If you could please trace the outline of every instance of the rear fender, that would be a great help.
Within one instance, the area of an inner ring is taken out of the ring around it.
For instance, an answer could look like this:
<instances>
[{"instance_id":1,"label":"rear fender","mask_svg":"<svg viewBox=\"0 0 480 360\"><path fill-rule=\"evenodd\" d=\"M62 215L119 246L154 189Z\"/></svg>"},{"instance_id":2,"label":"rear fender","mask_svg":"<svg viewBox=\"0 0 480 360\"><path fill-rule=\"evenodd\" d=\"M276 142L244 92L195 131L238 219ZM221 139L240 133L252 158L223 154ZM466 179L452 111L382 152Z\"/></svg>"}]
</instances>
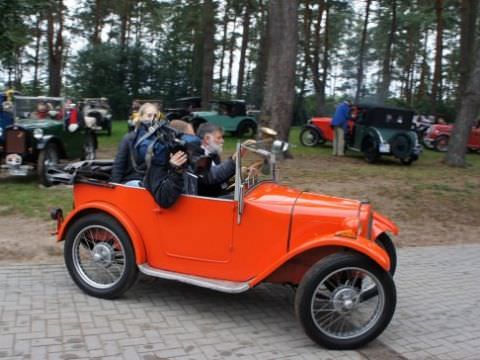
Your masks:
<instances>
[{"instance_id":1,"label":"rear fender","mask_svg":"<svg viewBox=\"0 0 480 360\"><path fill-rule=\"evenodd\" d=\"M351 250L362 254L370 258L386 271L390 270L390 260L386 251L374 242L363 237L349 238L331 235L326 237L317 238L305 243L301 246L288 253L277 261L264 271L250 281L250 286L253 287L266 279L273 282L281 282L298 283L301 279L308 268L323 257L333 253L347 250ZM288 269L288 271L283 270Z\"/></svg>"},{"instance_id":2,"label":"rear fender","mask_svg":"<svg viewBox=\"0 0 480 360\"><path fill-rule=\"evenodd\" d=\"M140 233L135 225L125 213L116 207L106 203L100 202L95 202L93 203L89 203L78 207L73 210L58 227L56 236L58 241L64 240L67 231L70 225L78 218L88 213L97 212L103 212L111 216L120 223L127 232L131 240L135 250L136 260L136 264L141 264L146 262L146 254L143 240Z\"/></svg>"}]
</instances>

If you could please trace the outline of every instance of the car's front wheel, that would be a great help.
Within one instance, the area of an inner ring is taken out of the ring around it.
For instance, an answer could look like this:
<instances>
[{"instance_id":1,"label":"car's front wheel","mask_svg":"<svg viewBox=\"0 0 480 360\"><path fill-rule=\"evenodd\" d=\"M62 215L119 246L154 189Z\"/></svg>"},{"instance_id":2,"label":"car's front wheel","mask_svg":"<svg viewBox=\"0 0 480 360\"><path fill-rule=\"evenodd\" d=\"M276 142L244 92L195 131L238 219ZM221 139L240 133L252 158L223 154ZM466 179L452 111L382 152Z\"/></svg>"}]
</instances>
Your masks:
<instances>
[{"instance_id":1,"label":"car's front wheel","mask_svg":"<svg viewBox=\"0 0 480 360\"><path fill-rule=\"evenodd\" d=\"M39 153L37 161L37 173L41 184L47 187L51 186L53 183L51 177L48 173L49 170L58 165L60 156L57 145L52 143L46 145L46 147Z\"/></svg>"},{"instance_id":2,"label":"car's front wheel","mask_svg":"<svg viewBox=\"0 0 480 360\"><path fill-rule=\"evenodd\" d=\"M367 137L364 141L362 147L365 160L369 163L373 163L377 161L380 157L380 154L378 150L378 144L376 140L371 137Z\"/></svg>"},{"instance_id":3,"label":"car's front wheel","mask_svg":"<svg viewBox=\"0 0 480 360\"><path fill-rule=\"evenodd\" d=\"M66 266L74 282L86 293L95 297L112 299L120 296L132 286L138 275L138 270L135 260L135 252L128 234L115 219L105 214L98 213L87 215L76 220L69 228L66 235L64 251L64 255Z\"/></svg>"},{"instance_id":4,"label":"car's front wheel","mask_svg":"<svg viewBox=\"0 0 480 360\"><path fill-rule=\"evenodd\" d=\"M300 135L300 141L303 146L309 147L313 147L317 145L318 144L324 143L324 140L319 131L314 129L310 127L305 127L301 130Z\"/></svg>"},{"instance_id":5,"label":"car's front wheel","mask_svg":"<svg viewBox=\"0 0 480 360\"><path fill-rule=\"evenodd\" d=\"M440 135L442 136L438 136L436 140L435 139L434 147L436 151L442 152L446 152L448 149L449 137L445 135Z\"/></svg>"},{"instance_id":6,"label":"car's front wheel","mask_svg":"<svg viewBox=\"0 0 480 360\"><path fill-rule=\"evenodd\" d=\"M396 303L396 292L394 283L391 275L366 256L352 253L330 255L316 263L305 275L296 293L295 304L296 314L305 331L310 338L322 346L333 349L345 350L358 348L370 342L380 335L390 322L394 314ZM364 299L364 292L371 289L376 288L376 295Z\"/></svg>"},{"instance_id":7,"label":"car's front wheel","mask_svg":"<svg viewBox=\"0 0 480 360\"><path fill-rule=\"evenodd\" d=\"M257 130L257 126L253 121L249 120L244 120L239 124L236 132L238 137L253 138L255 135Z\"/></svg>"},{"instance_id":8,"label":"car's front wheel","mask_svg":"<svg viewBox=\"0 0 480 360\"><path fill-rule=\"evenodd\" d=\"M86 135L82 150L82 155L81 160L95 160L96 156L96 154L95 135L91 133L90 133Z\"/></svg>"}]
</instances>

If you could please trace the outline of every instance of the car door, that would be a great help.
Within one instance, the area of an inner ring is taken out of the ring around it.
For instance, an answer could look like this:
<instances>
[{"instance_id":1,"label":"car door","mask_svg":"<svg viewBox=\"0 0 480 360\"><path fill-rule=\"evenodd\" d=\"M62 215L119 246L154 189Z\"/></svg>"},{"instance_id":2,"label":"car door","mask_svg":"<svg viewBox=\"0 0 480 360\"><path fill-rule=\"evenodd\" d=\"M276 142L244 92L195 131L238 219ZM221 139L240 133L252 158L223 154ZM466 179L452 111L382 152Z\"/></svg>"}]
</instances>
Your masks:
<instances>
[{"instance_id":1,"label":"car door","mask_svg":"<svg viewBox=\"0 0 480 360\"><path fill-rule=\"evenodd\" d=\"M182 195L170 209L158 209L157 216L159 239L161 239L163 250L169 262L174 268L176 259L182 265L186 259L195 262L215 262L224 263L230 261L233 244L233 223L235 214L235 202L230 200L187 195Z\"/></svg>"}]
</instances>

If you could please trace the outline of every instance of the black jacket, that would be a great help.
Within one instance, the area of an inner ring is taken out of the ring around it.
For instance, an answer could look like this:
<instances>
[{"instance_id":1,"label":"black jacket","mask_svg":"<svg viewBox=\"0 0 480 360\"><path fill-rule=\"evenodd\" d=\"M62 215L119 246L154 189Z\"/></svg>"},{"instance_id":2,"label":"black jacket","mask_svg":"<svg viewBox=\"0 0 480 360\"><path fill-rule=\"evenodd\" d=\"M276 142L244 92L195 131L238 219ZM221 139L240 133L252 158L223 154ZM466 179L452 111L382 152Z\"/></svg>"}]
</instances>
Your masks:
<instances>
[{"instance_id":1,"label":"black jacket","mask_svg":"<svg viewBox=\"0 0 480 360\"><path fill-rule=\"evenodd\" d=\"M139 169L142 165L140 162L135 164L136 166L132 163L132 158L134 146L140 132L138 131L132 131L124 136L119 146L119 148L112 167L111 181L117 183L124 183L133 180L143 180L144 172Z\"/></svg>"},{"instance_id":2,"label":"black jacket","mask_svg":"<svg viewBox=\"0 0 480 360\"><path fill-rule=\"evenodd\" d=\"M199 176L198 187L198 195L215 197L223 195L226 193L226 189L228 185L227 181L233 176L235 175L235 161L231 158L228 159L220 163L220 159L217 155L217 158L214 158L215 165L213 164L209 171Z\"/></svg>"}]
</instances>

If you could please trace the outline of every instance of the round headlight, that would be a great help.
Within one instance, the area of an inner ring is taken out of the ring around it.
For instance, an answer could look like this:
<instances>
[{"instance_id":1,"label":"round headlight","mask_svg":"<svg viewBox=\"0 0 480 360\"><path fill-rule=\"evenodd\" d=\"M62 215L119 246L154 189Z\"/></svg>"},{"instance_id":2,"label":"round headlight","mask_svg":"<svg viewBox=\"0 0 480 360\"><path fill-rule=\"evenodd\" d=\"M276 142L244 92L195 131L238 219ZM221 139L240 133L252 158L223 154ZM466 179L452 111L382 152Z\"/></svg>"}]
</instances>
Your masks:
<instances>
[{"instance_id":1,"label":"round headlight","mask_svg":"<svg viewBox=\"0 0 480 360\"><path fill-rule=\"evenodd\" d=\"M33 135L36 140L37 139L41 139L43 136L43 130L39 128L35 129L34 128Z\"/></svg>"}]
</instances>

